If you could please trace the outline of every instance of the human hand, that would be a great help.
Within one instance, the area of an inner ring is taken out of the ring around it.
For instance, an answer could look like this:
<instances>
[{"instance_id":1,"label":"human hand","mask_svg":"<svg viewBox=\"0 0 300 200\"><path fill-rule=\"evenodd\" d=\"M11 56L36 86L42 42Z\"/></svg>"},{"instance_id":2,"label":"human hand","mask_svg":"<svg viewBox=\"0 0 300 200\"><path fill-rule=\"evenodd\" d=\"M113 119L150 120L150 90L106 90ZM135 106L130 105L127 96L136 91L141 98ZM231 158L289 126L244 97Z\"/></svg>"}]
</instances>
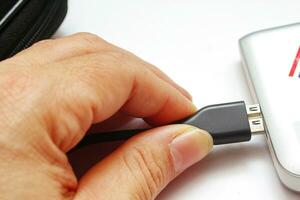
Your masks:
<instances>
[{"instance_id":1,"label":"human hand","mask_svg":"<svg viewBox=\"0 0 300 200\"><path fill-rule=\"evenodd\" d=\"M0 189L1 199L73 199L78 200L119 199L154 199L167 184L184 170L204 157L212 149L212 138L203 131L188 125L172 125L164 126L147 131L132 138L92 168L78 181L75 176L66 156L66 152L72 149L82 138L91 125L107 119L116 113L121 112L129 116L143 118L152 125L164 125L192 114L196 109L190 101L190 95L158 69L128 52L110 44L92 34L82 33L59 39L42 41L13 57L0 63L0 176Z\"/></svg>"}]
</instances>

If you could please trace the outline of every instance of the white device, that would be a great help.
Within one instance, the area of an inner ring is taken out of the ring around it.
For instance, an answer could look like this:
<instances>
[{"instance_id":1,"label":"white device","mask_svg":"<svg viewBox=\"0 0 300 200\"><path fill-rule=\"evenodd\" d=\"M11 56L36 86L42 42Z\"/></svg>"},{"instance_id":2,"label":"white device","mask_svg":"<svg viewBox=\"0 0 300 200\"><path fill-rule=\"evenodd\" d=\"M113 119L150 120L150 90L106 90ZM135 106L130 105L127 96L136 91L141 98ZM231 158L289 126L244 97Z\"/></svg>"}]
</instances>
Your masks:
<instances>
[{"instance_id":1,"label":"white device","mask_svg":"<svg viewBox=\"0 0 300 200\"><path fill-rule=\"evenodd\" d=\"M260 31L252 33L240 39L240 46L241 54L245 70L248 77L250 87L253 94L254 101L260 104L265 123L267 140L275 167L282 182L289 188L295 191L300 191L300 73L300 23Z\"/></svg>"}]
</instances>

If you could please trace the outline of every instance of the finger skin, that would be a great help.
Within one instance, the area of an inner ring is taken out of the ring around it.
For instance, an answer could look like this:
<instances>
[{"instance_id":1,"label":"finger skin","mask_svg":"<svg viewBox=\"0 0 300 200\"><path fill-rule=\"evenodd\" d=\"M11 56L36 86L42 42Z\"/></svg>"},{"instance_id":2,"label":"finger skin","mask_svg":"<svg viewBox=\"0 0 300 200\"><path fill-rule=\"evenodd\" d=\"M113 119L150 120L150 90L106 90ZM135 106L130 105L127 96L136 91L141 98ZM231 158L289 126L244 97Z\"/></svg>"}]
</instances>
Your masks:
<instances>
[{"instance_id":1,"label":"finger skin","mask_svg":"<svg viewBox=\"0 0 300 200\"><path fill-rule=\"evenodd\" d=\"M17 54L13 59L25 65L40 65L40 66L51 63L56 62L74 57L80 56L92 53L101 52L102 50L115 48L110 44L101 38L96 35L88 33L79 33L72 35L61 38L53 39L43 40L34 44L29 48Z\"/></svg>"},{"instance_id":2,"label":"finger skin","mask_svg":"<svg viewBox=\"0 0 300 200\"><path fill-rule=\"evenodd\" d=\"M176 89L156 76L156 75L146 68L140 68L135 58L121 52L108 52L105 54L91 54L62 61L42 68L38 68L39 78L44 79L49 81L50 87L55 88L55 94L49 94L55 96L55 101L51 98L49 104L53 106L48 115L54 117L50 120L54 126L48 126L48 130L52 130L54 137L64 151L68 150L77 144L91 124L105 120L110 117L120 109L127 114L134 117L146 118L151 123L155 125L160 125L169 123L183 118L194 113L196 109L192 102ZM73 138L71 143L65 143L66 138ZM77 127L73 124L79 124L79 129L77 130L71 127ZM61 115L57 115L57 113L65 113Z\"/></svg>"},{"instance_id":3,"label":"finger skin","mask_svg":"<svg viewBox=\"0 0 300 200\"><path fill-rule=\"evenodd\" d=\"M33 65L43 65L64 60L70 58L108 50L114 50L114 49L122 51L127 54L129 54L134 57L135 55L120 48L109 43L96 35L88 33L78 33L73 35L62 38L45 40L39 42L35 44L31 47L21 52L14 57L14 60L20 63ZM177 84L170 78L158 68L146 62L139 59L140 60L139 64L142 67L146 67L154 73L160 78L168 83L174 87L190 100L192 99L191 95L187 91Z\"/></svg>"},{"instance_id":4,"label":"finger skin","mask_svg":"<svg viewBox=\"0 0 300 200\"><path fill-rule=\"evenodd\" d=\"M154 199L163 188L174 178L187 168L207 155L211 150L213 143L211 137L205 132L186 125L172 125L158 128L148 131L138 136L133 138L106 158L96 165L80 180L77 194L74 200L102 200L100 199L111 200L119 199L126 200L131 200L135 199L140 200L149 200ZM185 142L181 139L180 144L177 143L177 159L172 153L172 143L180 138L184 138ZM193 137L187 138L181 137L192 130L197 132L192 132Z\"/></svg>"},{"instance_id":5,"label":"finger skin","mask_svg":"<svg viewBox=\"0 0 300 200\"><path fill-rule=\"evenodd\" d=\"M105 42L96 36L88 34L79 34L63 39L49 41L36 45L6 62L1 63L0 82L2 73L3 84L8 86L6 92L13 93L12 79L17 79L17 85L22 85L23 89L16 94L19 99L26 98L28 92L36 102L40 104L35 107L56 144L65 151L73 147L82 137L91 124L107 119L119 110L131 116L143 118L155 125L166 124L192 114L196 109L187 97L167 81L158 76L150 68L154 68L132 54ZM32 65L26 64L25 60L33 60L30 58L37 58ZM82 46L79 48L73 48L69 41L74 41L74 45ZM18 79L17 73L22 75L25 79ZM79 49L75 54L73 49ZM90 47L92 42L96 46ZM34 105L26 105L31 108ZM62 51L58 50L61 45Z\"/></svg>"},{"instance_id":6,"label":"finger skin","mask_svg":"<svg viewBox=\"0 0 300 200\"><path fill-rule=\"evenodd\" d=\"M144 62L148 69L150 70L157 75L157 76L171 85L181 92L184 96L190 100L192 100L192 97L190 93L182 87L175 82L168 76L165 73L155 66L148 63L146 63Z\"/></svg>"},{"instance_id":7,"label":"finger skin","mask_svg":"<svg viewBox=\"0 0 300 200\"><path fill-rule=\"evenodd\" d=\"M65 154L80 141L90 126L94 123L101 122L118 112L122 112L130 116L144 118L154 125L166 124L185 117L195 112L196 108L188 98L179 90L167 81L159 76L145 64L141 65L143 61L135 56L121 49L108 44L98 37L92 36L97 47L77 48L73 51L71 46L64 46L67 48L57 49L65 39L61 39L58 43L51 41L47 41L39 44L11 58L0 63L0 141L1 153L0 158L6 161L0 163L0 174L7 175L0 179L0 185L6 185L10 190L5 190L8 196L23 196L29 199L71 199L76 192L77 181ZM11 176L15 170L17 176ZM16 191L14 188L25 189ZM39 190L33 188L39 186ZM23 194L26 190L27 195Z\"/></svg>"}]
</instances>

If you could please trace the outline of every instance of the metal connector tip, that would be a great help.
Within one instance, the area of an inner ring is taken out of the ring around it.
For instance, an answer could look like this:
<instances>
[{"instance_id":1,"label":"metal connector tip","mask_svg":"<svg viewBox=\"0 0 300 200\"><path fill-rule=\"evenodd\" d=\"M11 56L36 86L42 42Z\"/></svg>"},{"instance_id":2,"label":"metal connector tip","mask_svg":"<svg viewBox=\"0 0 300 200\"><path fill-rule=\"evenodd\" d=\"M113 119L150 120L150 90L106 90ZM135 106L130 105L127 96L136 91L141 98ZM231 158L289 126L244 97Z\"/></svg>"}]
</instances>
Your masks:
<instances>
[{"instance_id":1,"label":"metal connector tip","mask_svg":"<svg viewBox=\"0 0 300 200\"><path fill-rule=\"evenodd\" d=\"M253 134L259 134L264 133L265 129L264 127L264 123L262 117L259 117L255 118L251 118L249 119L249 123L252 135Z\"/></svg>"},{"instance_id":2,"label":"metal connector tip","mask_svg":"<svg viewBox=\"0 0 300 200\"><path fill-rule=\"evenodd\" d=\"M264 127L264 123L261 111L260 105L259 104L256 104L252 105L247 105L246 108L248 116L249 123L252 134L259 134L264 133L265 129Z\"/></svg>"},{"instance_id":3,"label":"metal connector tip","mask_svg":"<svg viewBox=\"0 0 300 200\"><path fill-rule=\"evenodd\" d=\"M247 105L246 108L248 116L249 117L258 117L262 115L261 112L260 105L258 104L255 104L251 105Z\"/></svg>"}]
</instances>

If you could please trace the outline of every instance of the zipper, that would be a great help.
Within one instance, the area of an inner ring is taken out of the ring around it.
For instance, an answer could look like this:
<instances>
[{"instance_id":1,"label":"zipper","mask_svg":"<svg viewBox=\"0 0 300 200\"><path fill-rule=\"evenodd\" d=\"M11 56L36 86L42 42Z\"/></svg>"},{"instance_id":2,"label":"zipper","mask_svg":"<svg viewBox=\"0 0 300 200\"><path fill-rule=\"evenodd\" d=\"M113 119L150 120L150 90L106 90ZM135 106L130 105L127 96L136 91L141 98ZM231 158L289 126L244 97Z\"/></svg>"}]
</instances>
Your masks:
<instances>
[{"instance_id":1,"label":"zipper","mask_svg":"<svg viewBox=\"0 0 300 200\"><path fill-rule=\"evenodd\" d=\"M34 25L28 32L27 34L10 53L9 57L11 57L20 51L25 49L29 47L35 42L39 40L44 38L49 37L53 34L64 18L65 16L66 10L66 6L63 6L62 3L65 3L64 0L56 0L53 4L50 10L45 17L43 21L39 23ZM52 28L53 30L48 30L48 34L44 32L49 28L50 29ZM53 27L49 27L49 26L54 23ZM37 25L39 27L36 29Z\"/></svg>"},{"instance_id":2,"label":"zipper","mask_svg":"<svg viewBox=\"0 0 300 200\"><path fill-rule=\"evenodd\" d=\"M17 0L13 6L4 14L1 15L3 15L0 19L0 32L3 27L4 29L4 27L17 12L27 3L27 0Z\"/></svg>"}]
</instances>

